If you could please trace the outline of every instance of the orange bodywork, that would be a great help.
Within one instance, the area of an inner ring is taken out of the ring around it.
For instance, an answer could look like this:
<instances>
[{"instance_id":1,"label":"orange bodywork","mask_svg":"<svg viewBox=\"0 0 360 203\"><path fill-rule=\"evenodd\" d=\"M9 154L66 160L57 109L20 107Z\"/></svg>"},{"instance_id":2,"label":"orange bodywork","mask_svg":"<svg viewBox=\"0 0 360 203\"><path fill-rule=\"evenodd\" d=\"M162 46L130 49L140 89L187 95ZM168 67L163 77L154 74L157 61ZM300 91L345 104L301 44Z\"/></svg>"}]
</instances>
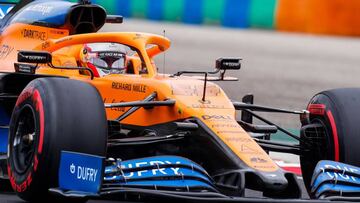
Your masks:
<instances>
[{"instance_id":1,"label":"orange bodywork","mask_svg":"<svg viewBox=\"0 0 360 203\"><path fill-rule=\"evenodd\" d=\"M104 77L91 79L88 75L75 70L54 69L46 65L42 65L36 70L36 74L56 75L63 76L89 83L96 87L100 93L105 103L113 103L142 100L153 93L157 93L157 100L174 99L176 104L170 107L157 107L150 109L142 108L120 122L124 124L140 126L147 126L184 119L189 118L198 118L249 167L260 171L271 172L279 170L278 166L274 163L268 155L235 120L236 112L230 100L219 86L213 83L208 82L205 103L201 100L204 87L204 82L191 77L182 76L178 77L172 77L158 73L153 61L153 57L168 49L170 45L169 39L161 36L142 33L98 33L74 35L69 35L67 30L48 28L18 23L9 26L2 34L0 41L1 52L0 59L2 65L1 72L14 72L14 64L17 60L17 50L42 50L51 52L53 56L53 64L60 66L77 66L79 51L79 45L87 43L104 42L112 42L124 44L137 49L139 53L131 58L135 66L135 74L109 75ZM108 108L106 111L108 120L115 120L130 108ZM36 35L26 35L27 30L37 31ZM146 74L139 74L139 69L147 69ZM198 147L203 147L200 143ZM254 159L263 161L253 161Z\"/></svg>"}]
</instances>

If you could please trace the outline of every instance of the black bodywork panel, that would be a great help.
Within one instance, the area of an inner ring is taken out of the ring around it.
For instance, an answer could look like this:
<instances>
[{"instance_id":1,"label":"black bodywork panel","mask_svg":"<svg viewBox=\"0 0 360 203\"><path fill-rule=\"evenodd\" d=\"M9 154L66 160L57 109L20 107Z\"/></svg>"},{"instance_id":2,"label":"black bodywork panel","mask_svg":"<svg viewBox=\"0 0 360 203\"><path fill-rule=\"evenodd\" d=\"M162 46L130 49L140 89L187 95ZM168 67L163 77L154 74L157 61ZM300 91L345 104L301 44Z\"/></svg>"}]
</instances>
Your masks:
<instances>
[{"instance_id":1,"label":"black bodywork panel","mask_svg":"<svg viewBox=\"0 0 360 203\"><path fill-rule=\"evenodd\" d=\"M69 30L69 34L73 34L92 33L96 32L105 24L107 15L105 10L103 7L93 4L84 4L69 3L68 9L63 13L65 17L64 23L60 24L53 24L46 22L40 21L28 22L24 22L34 25L56 28L65 29ZM3 31L13 20L16 16L26 12L28 12L22 8L24 8L36 0L22 0L16 4L14 8L0 21L0 31ZM44 15L45 19L49 14L48 18L58 18L58 16L51 16L54 14L50 13ZM65 1L55 0L42 1L45 2L59 1L57 2L62 3Z\"/></svg>"}]
</instances>

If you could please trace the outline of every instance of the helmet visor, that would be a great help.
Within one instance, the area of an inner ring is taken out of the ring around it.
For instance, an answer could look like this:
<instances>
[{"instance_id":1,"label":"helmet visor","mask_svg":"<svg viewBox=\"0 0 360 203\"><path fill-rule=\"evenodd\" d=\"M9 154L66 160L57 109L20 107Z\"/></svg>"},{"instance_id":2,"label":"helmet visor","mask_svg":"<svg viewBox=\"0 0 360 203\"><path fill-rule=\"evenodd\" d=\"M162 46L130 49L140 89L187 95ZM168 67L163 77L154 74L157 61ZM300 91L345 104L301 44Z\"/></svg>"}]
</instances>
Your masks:
<instances>
[{"instance_id":1,"label":"helmet visor","mask_svg":"<svg viewBox=\"0 0 360 203\"><path fill-rule=\"evenodd\" d=\"M99 52L97 53L92 53L89 57L89 62L96 66L97 68L107 70L112 72L110 73L122 73L125 69L125 54L118 52Z\"/></svg>"}]
</instances>

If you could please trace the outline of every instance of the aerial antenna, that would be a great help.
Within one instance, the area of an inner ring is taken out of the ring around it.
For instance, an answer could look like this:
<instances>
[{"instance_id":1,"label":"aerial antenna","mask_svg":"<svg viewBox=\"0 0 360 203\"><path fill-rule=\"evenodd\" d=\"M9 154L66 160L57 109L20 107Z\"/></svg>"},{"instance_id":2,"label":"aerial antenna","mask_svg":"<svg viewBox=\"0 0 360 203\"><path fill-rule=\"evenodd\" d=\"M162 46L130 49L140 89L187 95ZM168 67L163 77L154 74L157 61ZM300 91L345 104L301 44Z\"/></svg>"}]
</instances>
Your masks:
<instances>
[{"instance_id":1,"label":"aerial antenna","mask_svg":"<svg viewBox=\"0 0 360 203\"><path fill-rule=\"evenodd\" d=\"M166 59L166 53L167 52L163 51L163 75L165 78L165 73ZM166 35L166 31L164 28L163 32L163 36L165 39Z\"/></svg>"}]
</instances>

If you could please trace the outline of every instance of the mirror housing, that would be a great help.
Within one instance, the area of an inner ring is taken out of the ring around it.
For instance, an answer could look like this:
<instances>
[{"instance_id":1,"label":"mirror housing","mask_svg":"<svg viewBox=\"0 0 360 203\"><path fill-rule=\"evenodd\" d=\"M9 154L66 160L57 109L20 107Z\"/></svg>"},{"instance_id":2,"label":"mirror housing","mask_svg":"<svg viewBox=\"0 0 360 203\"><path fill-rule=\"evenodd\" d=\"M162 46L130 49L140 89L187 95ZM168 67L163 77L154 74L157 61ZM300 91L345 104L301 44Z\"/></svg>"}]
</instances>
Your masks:
<instances>
[{"instance_id":1,"label":"mirror housing","mask_svg":"<svg viewBox=\"0 0 360 203\"><path fill-rule=\"evenodd\" d=\"M243 60L239 58L227 57L223 57L216 60L216 69L219 70L240 70L241 68L241 60Z\"/></svg>"},{"instance_id":2,"label":"mirror housing","mask_svg":"<svg viewBox=\"0 0 360 203\"><path fill-rule=\"evenodd\" d=\"M44 64L51 63L52 61L52 57L51 53L44 51L19 51L18 54L18 62L25 63Z\"/></svg>"},{"instance_id":3,"label":"mirror housing","mask_svg":"<svg viewBox=\"0 0 360 203\"><path fill-rule=\"evenodd\" d=\"M123 17L119 15L107 15L106 19L106 23L121 24L123 23Z\"/></svg>"}]
</instances>

